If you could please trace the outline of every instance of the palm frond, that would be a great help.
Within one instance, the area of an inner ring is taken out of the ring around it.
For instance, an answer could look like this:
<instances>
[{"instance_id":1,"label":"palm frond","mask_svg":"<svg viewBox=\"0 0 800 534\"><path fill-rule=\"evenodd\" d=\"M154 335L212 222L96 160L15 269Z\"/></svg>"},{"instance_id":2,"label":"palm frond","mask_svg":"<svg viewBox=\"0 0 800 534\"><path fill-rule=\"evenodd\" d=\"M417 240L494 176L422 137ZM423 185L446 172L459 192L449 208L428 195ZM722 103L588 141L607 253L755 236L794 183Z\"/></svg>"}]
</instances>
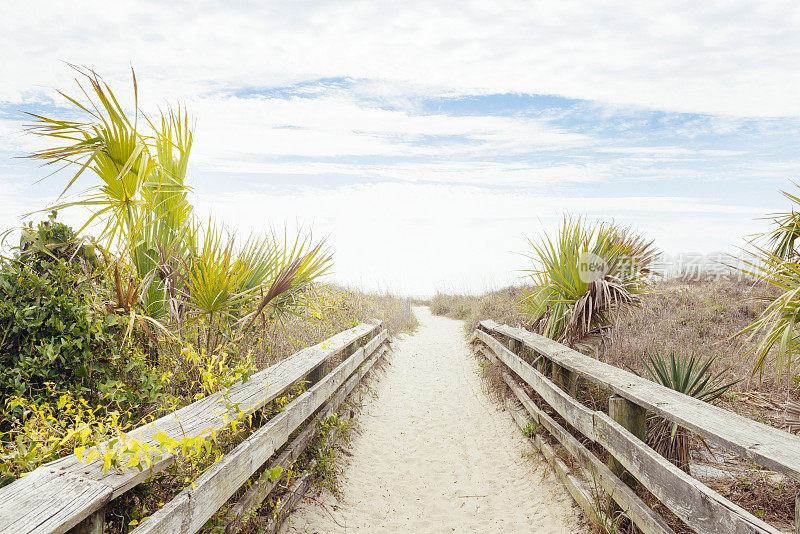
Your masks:
<instances>
[{"instance_id":1,"label":"palm frond","mask_svg":"<svg viewBox=\"0 0 800 534\"><path fill-rule=\"evenodd\" d=\"M531 326L546 336L573 346L590 337L604 334L612 326L614 315L619 309L639 303L639 294L646 290L650 267L658 253L652 243L624 228L611 224L589 224L580 219L564 218L556 240L545 234L538 243L528 239L533 251L531 258L537 266L528 272L538 289L523 298L520 305L531 318Z\"/></svg>"}]
</instances>

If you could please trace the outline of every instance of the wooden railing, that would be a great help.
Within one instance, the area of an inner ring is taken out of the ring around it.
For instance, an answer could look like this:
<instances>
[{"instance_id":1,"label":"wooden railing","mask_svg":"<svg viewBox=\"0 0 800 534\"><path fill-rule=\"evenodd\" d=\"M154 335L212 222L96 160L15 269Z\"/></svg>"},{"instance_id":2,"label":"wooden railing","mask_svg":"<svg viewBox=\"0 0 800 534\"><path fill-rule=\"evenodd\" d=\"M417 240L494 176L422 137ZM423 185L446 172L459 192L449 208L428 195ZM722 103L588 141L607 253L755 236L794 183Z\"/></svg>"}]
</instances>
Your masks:
<instances>
[{"instance_id":1,"label":"wooden railing","mask_svg":"<svg viewBox=\"0 0 800 534\"><path fill-rule=\"evenodd\" d=\"M687 525L699 533L779 533L777 529L738 506L672 464L645 443L646 414L656 414L696 433L706 440L767 468L800 481L800 437L754 421L667 388L634 374L591 358L540 335L487 320L480 323L471 339L479 352L491 360L499 362L514 373L504 372L504 379L522 406L508 399L512 415L523 428L532 420L545 429L575 460L588 484L576 477L548 443L537 434L533 439L581 507L600 521L605 507L598 505L598 488L602 487L634 524L647 534L672 532L664 519L646 504L631 487L637 481ZM592 410L575 399L579 376L612 391L608 413ZM561 424L539 407L520 384L530 387L566 424ZM603 447L610 458L607 466L577 438L576 434ZM540 371L550 370L549 378Z\"/></svg>"},{"instance_id":2,"label":"wooden railing","mask_svg":"<svg viewBox=\"0 0 800 534\"><path fill-rule=\"evenodd\" d=\"M162 432L172 438L204 436L208 440L214 434L208 430L222 428L242 410L247 414L255 413L289 389L294 384L307 377L311 386L196 479L193 483L136 528L134 532L196 532L255 474L264 467L289 467L313 438L316 424L336 410L347 395L385 351L389 333L379 324L362 324L305 349L233 386L225 393L211 395L129 433L130 438L154 444L155 433ZM38 468L15 482L0 489L0 533L21 533L104 532L104 511L108 503L172 464L176 458L170 454L161 455L145 470L104 471L102 460L82 464L74 454ZM258 475L243 496L229 508L222 531L233 532L245 516L256 508L278 482ZM286 446L290 436L308 420L305 428ZM266 464L281 447L284 451L272 463ZM340 364L331 370L333 363L340 360ZM229 412L236 405L236 414Z\"/></svg>"}]
</instances>

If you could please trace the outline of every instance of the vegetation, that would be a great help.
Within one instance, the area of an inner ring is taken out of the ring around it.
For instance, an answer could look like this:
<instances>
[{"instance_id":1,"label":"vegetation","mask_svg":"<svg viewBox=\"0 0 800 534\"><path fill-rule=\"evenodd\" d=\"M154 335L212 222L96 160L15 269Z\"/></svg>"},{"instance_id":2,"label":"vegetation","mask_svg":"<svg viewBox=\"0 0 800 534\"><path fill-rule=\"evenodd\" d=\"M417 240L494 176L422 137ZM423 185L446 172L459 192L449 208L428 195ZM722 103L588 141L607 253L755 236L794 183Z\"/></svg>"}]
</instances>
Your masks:
<instances>
[{"instance_id":1,"label":"vegetation","mask_svg":"<svg viewBox=\"0 0 800 534\"><path fill-rule=\"evenodd\" d=\"M523 309L530 317L530 327L553 339L574 347L590 347L596 345L606 337L613 324L614 315L622 308L640 303L639 294L646 289L651 264L657 253L651 242L626 229L613 224L589 224L581 219L565 218L555 241L545 235L539 243L531 242L534 252L532 258L537 265L530 273L535 289L522 300Z\"/></svg>"},{"instance_id":2,"label":"vegetation","mask_svg":"<svg viewBox=\"0 0 800 534\"><path fill-rule=\"evenodd\" d=\"M95 241L108 260L107 274L113 277L117 311L129 318L131 331L135 325L153 340L156 350L163 350L154 330L170 334L167 338L181 338L204 344L208 351L226 344L231 351L259 317L296 313L302 306L302 295L309 284L329 270L330 256L320 243L314 244L309 237L267 236L238 240L214 220L198 221L188 200L187 169L194 136L186 109L168 110L153 122L138 109L137 78L133 78L134 109L131 118L122 108L112 90L93 73L80 73L79 86L88 103L63 95L84 117L80 122L31 114L34 122L28 131L55 145L30 155L48 165L67 163L77 170L65 185L62 195L71 191L86 172L94 178L86 192L56 205L53 209L88 208L91 214L79 233L91 226L100 232Z\"/></svg>"},{"instance_id":3,"label":"vegetation","mask_svg":"<svg viewBox=\"0 0 800 534\"><path fill-rule=\"evenodd\" d=\"M800 197L784 192L792 204L791 212L777 214L772 217L775 229L764 236L767 242L766 246L760 246L754 243L751 258L745 271L760 280L772 286L780 293L776 296L769 296L767 307L759 317L738 334L749 334L750 339L759 339L752 351L755 355L753 366L753 373L761 373L768 359L774 358L775 375L778 382L784 379L788 390L791 386L792 368L797 352L798 326L800 322L800 251L797 247L797 240L800 230L800 214L795 210L800 203Z\"/></svg>"},{"instance_id":4,"label":"vegetation","mask_svg":"<svg viewBox=\"0 0 800 534\"><path fill-rule=\"evenodd\" d=\"M466 332L472 332L480 321L488 318L515 326L519 326L527 323L528 317L520 308L519 303L522 298L532 292L533 286L513 286L481 295L463 295L438 293L432 297L428 304L433 314L446 316L455 319L465 321L465 328Z\"/></svg>"},{"instance_id":5,"label":"vegetation","mask_svg":"<svg viewBox=\"0 0 800 534\"><path fill-rule=\"evenodd\" d=\"M725 382L724 378L728 370L724 369L714 373L711 367L715 360L715 357L699 358L694 355L687 358L679 356L672 352L667 356L658 352L646 358L642 357L642 363L648 377L655 382L671 389L705 402L711 402L721 396L738 381ZM652 417L648 430L648 442L656 451L686 472L690 473L690 444L691 434L687 429L660 417Z\"/></svg>"},{"instance_id":6,"label":"vegetation","mask_svg":"<svg viewBox=\"0 0 800 534\"><path fill-rule=\"evenodd\" d=\"M233 405L223 428L212 428L196 438L156 435L152 444L131 438L126 432L214 392L223 391L260 369L363 321L381 318L393 334L416 327L415 318L407 314L404 300L388 295L369 295L319 282L331 267L331 255L309 236L268 235L238 238L214 220L198 220L188 199L187 171L193 133L185 109L167 110L155 122L142 113L136 100L127 115L111 89L93 73L80 73L79 85L86 100L66 97L80 118L65 120L34 115L30 130L52 145L31 156L47 164L72 169L60 199L47 221L23 227L12 257L0 258L0 487L45 463L74 453L80 461L102 460L105 470L145 469L160 454L178 452L178 462L112 502L108 517L110 531L127 531L179 491L249 434L243 428L253 429L305 390L301 382L262 410L262 418L247 417ZM78 232L56 220L56 211L79 208L90 213ZM79 185L88 191L71 196Z\"/></svg>"},{"instance_id":7,"label":"vegetation","mask_svg":"<svg viewBox=\"0 0 800 534\"><path fill-rule=\"evenodd\" d=\"M124 391L115 378L143 368L143 355L139 349L130 345L120 346L118 342L125 330L125 319L103 309L101 275L79 256L69 259L70 251L35 247L26 239L32 235L39 241L55 234L69 237L71 230L64 225L52 221L41 223L36 232L28 232L23 238L23 251L19 260L5 263L0 270L0 330L3 334L0 355L0 396L22 395L35 400L49 399L48 384L60 391L68 392L94 402L111 396L110 401L123 400L114 398Z\"/></svg>"}]
</instances>

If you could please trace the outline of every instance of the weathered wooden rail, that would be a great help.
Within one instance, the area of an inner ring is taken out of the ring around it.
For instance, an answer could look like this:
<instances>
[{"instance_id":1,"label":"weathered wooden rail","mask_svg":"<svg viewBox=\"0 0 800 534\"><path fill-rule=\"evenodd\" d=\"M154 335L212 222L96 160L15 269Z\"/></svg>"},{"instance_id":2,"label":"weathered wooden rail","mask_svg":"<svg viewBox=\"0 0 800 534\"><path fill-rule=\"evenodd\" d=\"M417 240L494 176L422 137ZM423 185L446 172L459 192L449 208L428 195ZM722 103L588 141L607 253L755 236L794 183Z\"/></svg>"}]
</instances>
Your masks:
<instances>
[{"instance_id":1,"label":"weathered wooden rail","mask_svg":"<svg viewBox=\"0 0 800 534\"><path fill-rule=\"evenodd\" d=\"M575 459L584 478L593 488L578 479L547 442L537 435L533 439L578 503L590 515L603 514L603 507L598 505L598 488L602 487L619 508L646 534L673 532L663 518L647 505L631 487L639 483L688 526L700 533L779 533L777 529L733 503L670 463L645 443L646 414L655 414L678 424L702 436L706 440L767 468L800 481L800 437L754 421L667 388L634 374L591 358L540 335L487 320L480 323L470 340L484 356L505 366L504 378L522 408L510 399L506 402L517 423L524 428L531 421L538 423ZM588 408L575 399L579 377L609 389L615 394L609 399L609 414ZM561 424L539 407L527 393L521 383L531 388L567 425ZM577 438L576 434L604 448L609 454L609 465L605 464ZM800 521L796 520L795 532L800 533ZM550 377L542 373L550 369Z\"/></svg>"},{"instance_id":2,"label":"weathered wooden rail","mask_svg":"<svg viewBox=\"0 0 800 534\"><path fill-rule=\"evenodd\" d=\"M197 532L238 491L263 467L289 467L313 438L316 424L336 410L348 394L385 351L389 333L379 324L359 324L316 345L309 347L231 387L223 398L222 392L204 398L190 405L130 432L129 437L153 443L156 433L161 432L172 438L204 436L210 440L214 429L221 429L242 410L247 414L255 413L305 377L311 382L309 388L207 470L189 486L135 529L136 533ZM150 468L143 471L128 468L120 473L112 469L104 472L101 459L85 465L72 455L45 465L0 490L0 533L103 533L105 523L105 507L113 500L172 464L176 457L166 454L154 460ZM221 529L225 532L235 532L245 516L258 506L278 482L258 474L246 492L230 508ZM287 447L290 436L308 421L305 427ZM273 462L267 463L282 447L284 451ZM230 410L235 404L238 408L234 414Z\"/></svg>"}]
</instances>

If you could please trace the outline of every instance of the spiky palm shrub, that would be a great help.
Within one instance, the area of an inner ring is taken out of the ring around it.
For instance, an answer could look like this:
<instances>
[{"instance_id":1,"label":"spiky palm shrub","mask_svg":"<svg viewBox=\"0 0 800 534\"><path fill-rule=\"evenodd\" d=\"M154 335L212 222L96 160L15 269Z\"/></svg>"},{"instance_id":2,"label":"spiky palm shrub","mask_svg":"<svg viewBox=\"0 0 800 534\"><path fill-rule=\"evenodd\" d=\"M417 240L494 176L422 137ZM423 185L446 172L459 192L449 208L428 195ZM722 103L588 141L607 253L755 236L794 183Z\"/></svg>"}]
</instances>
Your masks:
<instances>
[{"instance_id":1,"label":"spiky palm shrub","mask_svg":"<svg viewBox=\"0 0 800 534\"><path fill-rule=\"evenodd\" d=\"M168 334L167 326L184 329L187 321L197 320L207 342L223 338L232 342L244 335L243 326L252 326L257 315L293 313L300 301L297 296L330 267L330 254L306 237L280 240L277 236L239 240L214 222L198 223L188 200L187 170L193 135L187 111L180 108L162 113L159 121L152 121L138 109L137 84L133 76L134 105L129 116L110 88L93 72L80 72L79 86L88 103L62 94L86 119L82 121L68 121L36 115L29 131L57 145L34 153L30 156L47 164L64 164L76 169L61 195L70 191L85 172L94 176L94 185L76 199L61 202L49 209L88 208L91 213L81 230L99 223L98 243L110 261L109 273L113 273L112 286L116 289L117 310L131 317L129 331L137 323L152 337L156 329Z\"/></svg>"},{"instance_id":2,"label":"spiky palm shrub","mask_svg":"<svg viewBox=\"0 0 800 534\"><path fill-rule=\"evenodd\" d=\"M773 255L777 256L784 259L795 259L800 255L796 247L796 242L799 235L800 237L800 213L795 210L795 206L800 206L800 197L792 194L786 191L781 192L792 204L792 209L788 212L775 214L772 218L775 228L766 235L769 243L769 249Z\"/></svg>"},{"instance_id":3,"label":"spiky palm shrub","mask_svg":"<svg viewBox=\"0 0 800 534\"><path fill-rule=\"evenodd\" d=\"M667 358L663 353L658 352L641 360L648 377L658 384L705 402L711 402L723 394L739 381L724 382L728 369L724 369L715 373L711 368L716 358L710 357L705 360L692 355L688 358L678 356L672 351ZM648 441L650 446L675 465L686 472L690 473L690 456L691 434L689 430L661 417L653 416L650 421L648 432Z\"/></svg>"},{"instance_id":4,"label":"spiky palm shrub","mask_svg":"<svg viewBox=\"0 0 800 534\"><path fill-rule=\"evenodd\" d=\"M757 240L753 242L750 256L741 270L758 280L777 289L777 298L765 297L769 303L764 311L753 323L736 334L748 335L748 339L758 340L751 351L755 355L753 374L762 373L767 361L774 358L776 383L787 382L787 395L792 382L792 366L797 353L800 319L800 251L797 246L797 239L800 234L800 214L795 208L800 205L800 198L787 192L782 193L794 204L789 212L776 214L771 217L776 228L762 236L766 241L766 245L759 245Z\"/></svg>"},{"instance_id":5,"label":"spiky palm shrub","mask_svg":"<svg viewBox=\"0 0 800 534\"><path fill-rule=\"evenodd\" d=\"M581 219L565 218L555 240L546 235L537 243L529 240L534 252L531 258L537 265L530 273L533 285L538 288L522 298L522 307L531 319L531 328L555 340L577 348L595 348L606 336L613 324L614 314L624 307L639 304L639 295L648 288L648 277L651 273L650 267L658 253L651 242L625 228L612 224L590 224Z\"/></svg>"}]
</instances>

